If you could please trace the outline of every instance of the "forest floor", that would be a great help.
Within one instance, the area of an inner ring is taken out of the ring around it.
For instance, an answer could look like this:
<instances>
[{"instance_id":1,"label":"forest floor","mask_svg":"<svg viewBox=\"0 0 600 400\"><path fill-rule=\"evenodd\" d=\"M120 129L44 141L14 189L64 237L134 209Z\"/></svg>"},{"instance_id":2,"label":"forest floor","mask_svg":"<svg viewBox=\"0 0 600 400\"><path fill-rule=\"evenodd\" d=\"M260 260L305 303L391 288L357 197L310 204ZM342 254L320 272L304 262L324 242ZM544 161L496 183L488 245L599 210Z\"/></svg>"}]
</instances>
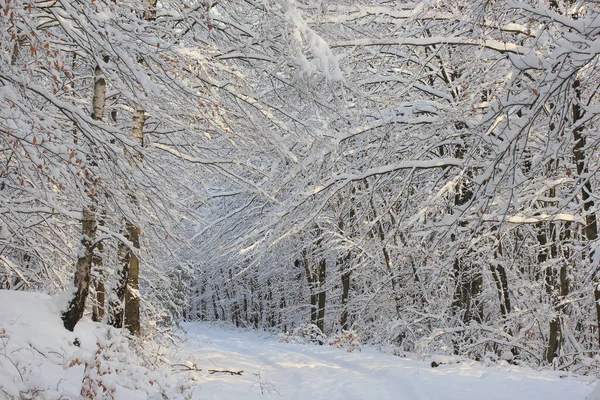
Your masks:
<instances>
[{"instance_id":1,"label":"forest floor","mask_svg":"<svg viewBox=\"0 0 600 400\"><path fill-rule=\"evenodd\" d=\"M455 400L583 400L594 391L589 399L600 400L600 387L594 378L573 376L563 372L535 370L506 364L490 366L467 360L431 368L431 361L412 360L382 353L376 349L366 346L352 352L326 345L281 342L277 336L207 323L186 323L167 340L162 336L149 336L133 345L118 330L87 321L81 321L72 333L62 327L59 311L64 300L41 294L0 290L0 399L39 399L50 400L81 399L150 400L193 399L296 399Z\"/></svg>"},{"instance_id":2,"label":"forest floor","mask_svg":"<svg viewBox=\"0 0 600 400\"><path fill-rule=\"evenodd\" d=\"M202 369L244 371L241 376L223 373L205 374L198 377L199 386L194 393L194 399L273 399L348 400L352 399L439 400L584 400L596 384L592 379L572 376L554 371L537 371L527 368L509 365L486 367L474 361L468 361L431 367L431 362L412 360L382 353L373 348L363 347L361 351L349 352L327 346L282 343L275 337L251 331L247 332L202 323L184 324L188 340L181 348L181 356Z\"/></svg>"}]
</instances>

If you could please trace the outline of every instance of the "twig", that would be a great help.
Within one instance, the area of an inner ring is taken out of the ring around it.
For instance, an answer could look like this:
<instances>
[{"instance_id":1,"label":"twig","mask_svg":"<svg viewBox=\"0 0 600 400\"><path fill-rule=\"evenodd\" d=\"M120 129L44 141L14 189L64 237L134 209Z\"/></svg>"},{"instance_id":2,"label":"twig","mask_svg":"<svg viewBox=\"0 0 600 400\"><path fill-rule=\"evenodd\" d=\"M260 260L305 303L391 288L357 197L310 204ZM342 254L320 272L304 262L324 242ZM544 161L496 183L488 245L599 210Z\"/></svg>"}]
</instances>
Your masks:
<instances>
[{"instance_id":1,"label":"twig","mask_svg":"<svg viewBox=\"0 0 600 400\"><path fill-rule=\"evenodd\" d=\"M243 370L235 371L229 370L225 370L207 369L209 370L205 370L210 374L220 373L232 375L236 375L240 376L242 375L244 371ZM191 366L184 364L173 364L170 366L174 367L178 367L182 370L194 371L198 371L200 372L204 370L202 369L197 367L195 364Z\"/></svg>"},{"instance_id":2,"label":"twig","mask_svg":"<svg viewBox=\"0 0 600 400\"><path fill-rule=\"evenodd\" d=\"M244 371L242 370L237 371L221 370L214 370L208 369L210 370L207 370L210 374L221 373L233 375L242 375Z\"/></svg>"}]
</instances>

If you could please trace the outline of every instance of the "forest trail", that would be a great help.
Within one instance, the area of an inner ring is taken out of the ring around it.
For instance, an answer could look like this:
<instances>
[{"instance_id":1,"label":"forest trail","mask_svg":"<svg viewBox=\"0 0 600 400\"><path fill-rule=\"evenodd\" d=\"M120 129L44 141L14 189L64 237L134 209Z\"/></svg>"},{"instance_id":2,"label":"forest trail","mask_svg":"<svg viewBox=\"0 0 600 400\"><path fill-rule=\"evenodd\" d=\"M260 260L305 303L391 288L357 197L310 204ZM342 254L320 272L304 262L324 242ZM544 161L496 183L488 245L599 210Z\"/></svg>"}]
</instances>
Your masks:
<instances>
[{"instance_id":1,"label":"forest trail","mask_svg":"<svg viewBox=\"0 0 600 400\"><path fill-rule=\"evenodd\" d=\"M540 372L526 368L511 366L486 367L471 360L432 368L429 363L387 355L368 347L351 353L326 346L280 343L277 338L264 333L241 331L195 323L184 325L188 339L178 355L204 371L197 374L198 385L194 392L194 399L280 399L343 400L356 399L433 400L584 400L594 387L595 383L565 376L560 372L546 371ZM206 373L210 370L244 371L241 376L224 373Z\"/></svg>"}]
</instances>

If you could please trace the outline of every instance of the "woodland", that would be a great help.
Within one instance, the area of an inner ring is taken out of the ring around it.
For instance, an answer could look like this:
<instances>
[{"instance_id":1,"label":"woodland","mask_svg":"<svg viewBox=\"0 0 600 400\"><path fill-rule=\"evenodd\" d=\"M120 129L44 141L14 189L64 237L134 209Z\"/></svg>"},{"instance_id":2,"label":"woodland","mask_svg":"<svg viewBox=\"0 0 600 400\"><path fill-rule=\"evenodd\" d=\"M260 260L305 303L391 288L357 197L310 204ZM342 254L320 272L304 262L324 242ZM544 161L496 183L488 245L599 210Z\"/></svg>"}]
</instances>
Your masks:
<instances>
[{"instance_id":1,"label":"woodland","mask_svg":"<svg viewBox=\"0 0 600 400\"><path fill-rule=\"evenodd\" d=\"M587 374L600 369L600 257L598 232L600 125L600 5L591 0L0 0L0 288L68 296L61 320L71 332L83 316L142 337L147 331L190 321L226 321L240 327L279 332L310 331L317 341L345 331L397 354L442 354L510 362Z\"/></svg>"}]
</instances>

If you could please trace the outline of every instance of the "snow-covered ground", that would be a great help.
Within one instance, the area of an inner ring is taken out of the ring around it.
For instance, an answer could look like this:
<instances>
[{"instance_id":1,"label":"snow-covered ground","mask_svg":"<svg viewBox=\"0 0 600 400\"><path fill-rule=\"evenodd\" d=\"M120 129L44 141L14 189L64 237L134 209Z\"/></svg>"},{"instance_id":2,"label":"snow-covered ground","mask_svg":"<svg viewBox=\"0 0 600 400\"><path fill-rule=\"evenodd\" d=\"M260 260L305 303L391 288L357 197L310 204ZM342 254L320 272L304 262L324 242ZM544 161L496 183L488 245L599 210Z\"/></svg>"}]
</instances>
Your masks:
<instances>
[{"instance_id":1,"label":"snow-covered ground","mask_svg":"<svg viewBox=\"0 0 600 400\"><path fill-rule=\"evenodd\" d=\"M198 376L199 387L194 394L194 399L289 399L332 400L336 399L453 400L584 400L596 384L587 379L578 379L555 372L540 372L525 368L510 366L484 367L474 362L464 362L432 368L429 363L383 354L374 349L366 348L351 353L325 346L279 343L277 339L255 332L243 332L194 323L185 325L189 341L184 344L180 355L203 369L243 370L244 374L240 376L218 374Z\"/></svg>"},{"instance_id":2,"label":"snow-covered ground","mask_svg":"<svg viewBox=\"0 0 600 400\"><path fill-rule=\"evenodd\" d=\"M489 367L468 361L431 368L429 363L387 355L367 347L352 353L326 346L280 343L277 337L257 332L247 332L204 323L184 324L185 332L178 333L183 342L160 346L155 342L144 342L136 354L118 331L83 320L73 333L63 330L59 316L61 300L38 294L0 290L0 399L79 399L84 388L85 398L130 400L137 399L305 399L316 400L320 399L469 400L584 400L597 384L590 377L575 377L552 371L541 372L509 365Z\"/></svg>"}]
</instances>

